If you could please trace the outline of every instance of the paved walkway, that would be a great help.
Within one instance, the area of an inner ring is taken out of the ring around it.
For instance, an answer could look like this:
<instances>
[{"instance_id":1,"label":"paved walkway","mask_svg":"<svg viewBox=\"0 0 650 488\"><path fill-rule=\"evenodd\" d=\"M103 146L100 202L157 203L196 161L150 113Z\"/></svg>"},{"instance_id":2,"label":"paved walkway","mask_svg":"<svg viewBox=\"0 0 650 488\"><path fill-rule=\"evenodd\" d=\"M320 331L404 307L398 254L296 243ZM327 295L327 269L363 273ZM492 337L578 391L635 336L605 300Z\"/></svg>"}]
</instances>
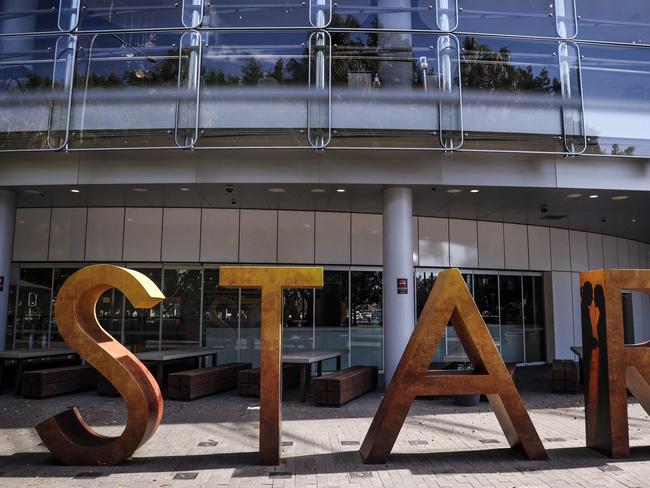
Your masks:
<instances>
[{"instance_id":1,"label":"paved walkway","mask_svg":"<svg viewBox=\"0 0 650 488\"><path fill-rule=\"evenodd\" d=\"M258 486L307 487L371 486L376 487L555 487L650 487L650 421L638 403L629 407L631 442L634 448L630 459L613 461L585 448L582 398L578 395L556 395L525 392L523 396L535 425L550 455L551 461L525 461L511 451L487 402L476 408L456 407L451 399L419 400L413 407L388 464L377 466L364 466L357 452L380 400L380 393L370 394L341 408L324 408L296 403L298 391L289 391L285 397L283 431L285 463L277 468L256 466L258 402L229 393L189 402L166 401L163 423L152 439L129 462L117 467L69 467L59 465L44 449L33 429L34 425L69 405L79 405L85 417L103 433L118 434L125 421L125 413L120 399L102 398L92 393L72 395L46 400L27 400L7 394L0 396L0 486L96 487L203 486L207 487L226 486L253 488Z\"/></svg>"}]
</instances>

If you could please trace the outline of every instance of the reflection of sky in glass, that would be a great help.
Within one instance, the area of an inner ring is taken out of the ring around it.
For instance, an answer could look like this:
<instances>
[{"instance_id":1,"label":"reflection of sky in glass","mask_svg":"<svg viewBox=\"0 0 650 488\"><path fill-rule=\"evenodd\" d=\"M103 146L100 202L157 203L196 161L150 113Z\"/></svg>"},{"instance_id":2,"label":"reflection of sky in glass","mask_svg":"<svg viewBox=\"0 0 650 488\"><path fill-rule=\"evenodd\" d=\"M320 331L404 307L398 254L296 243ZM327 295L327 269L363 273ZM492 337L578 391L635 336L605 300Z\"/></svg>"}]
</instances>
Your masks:
<instances>
[{"instance_id":1,"label":"reflection of sky in glass","mask_svg":"<svg viewBox=\"0 0 650 488\"><path fill-rule=\"evenodd\" d=\"M79 26L80 30L92 31L98 30L147 29L169 27L183 27L182 18L182 0L84 0L84 6L81 10Z\"/></svg>"},{"instance_id":2,"label":"reflection of sky in glass","mask_svg":"<svg viewBox=\"0 0 650 488\"><path fill-rule=\"evenodd\" d=\"M580 17L578 24L578 39L601 40L650 44L650 3L646 0L629 0L614 3L610 0L575 0Z\"/></svg>"},{"instance_id":3,"label":"reflection of sky in glass","mask_svg":"<svg viewBox=\"0 0 650 488\"><path fill-rule=\"evenodd\" d=\"M431 30L438 30L435 9L430 7L436 4L434 0L421 1L415 0L388 1L376 0L344 0L335 2L333 12L332 27L358 28L369 29L398 29Z\"/></svg>"},{"instance_id":4,"label":"reflection of sky in glass","mask_svg":"<svg viewBox=\"0 0 650 488\"><path fill-rule=\"evenodd\" d=\"M609 137L646 139L650 104L650 54L649 50L601 46L590 46L584 45L582 49L583 82L585 102L585 115L588 135Z\"/></svg>"},{"instance_id":5,"label":"reflection of sky in glass","mask_svg":"<svg viewBox=\"0 0 650 488\"><path fill-rule=\"evenodd\" d=\"M459 25L458 30L464 32L494 33L501 34L517 35L557 36L554 17L548 15L554 13L553 2L548 0L462 0L461 5L463 9L459 16Z\"/></svg>"},{"instance_id":6,"label":"reflection of sky in glass","mask_svg":"<svg viewBox=\"0 0 650 488\"><path fill-rule=\"evenodd\" d=\"M0 2L0 31L5 34L12 33L47 32L53 32L58 31L58 14L59 0L34 0L30 1L26 0L4 0ZM25 8L28 3L29 8Z\"/></svg>"}]
</instances>

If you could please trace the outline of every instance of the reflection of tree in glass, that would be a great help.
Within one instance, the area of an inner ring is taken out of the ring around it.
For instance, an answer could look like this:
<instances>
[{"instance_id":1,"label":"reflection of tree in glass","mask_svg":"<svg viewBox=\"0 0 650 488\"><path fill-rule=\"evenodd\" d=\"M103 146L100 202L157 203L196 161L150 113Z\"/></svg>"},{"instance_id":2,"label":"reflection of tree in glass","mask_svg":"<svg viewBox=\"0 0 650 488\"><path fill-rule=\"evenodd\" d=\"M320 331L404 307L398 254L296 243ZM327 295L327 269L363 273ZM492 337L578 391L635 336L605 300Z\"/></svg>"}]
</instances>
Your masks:
<instances>
[{"instance_id":1,"label":"reflection of tree in glass","mask_svg":"<svg viewBox=\"0 0 650 488\"><path fill-rule=\"evenodd\" d=\"M382 305L382 272L351 272L353 314L352 312L352 326L369 325L373 322L373 312L377 313L381 313Z\"/></svg>"},{"instance_id":2,"label":"reflection of tree in glass","mask_svg":"<svg viewBox=\"0 0 650 488\"><path fill-rule=\"evenodd\" d=\"M610 143L601 141L599 137L595 136L588 137L588 140L586 154L608 155L617 156L634 156L637 149L633 144L623 148L617 143L613 143L608 151L607 147Z\"/></svg>"},{"instance_id":3,"label":"reflection of tree in glass","mask_svg":"<svg viewBox=\"0 0 650 488\"><path fill-rule=\"evenodd\" d=\"M239 75L227 73L220 67L216 69L210 67L203 67L201 76L203 84L208 86L223 85L247 85L252 86L262 84L274 85L279 84L285 85L295 83L306 84L308 77L308 50L306 47L299 58L291 57L286 63L280 56L272 66L267 67L258 59L252 56L245 60Z\"/></svg>"},{"instance_id":4,"label":"reflection of tree in glass","mask_svg":"<svg viewBox=\"0 0 650 488\"><path fill-rule=\"evenodd\" d=\"M130 60L121 73L113 67L109 73L91 71L86 78L85 70L79 70L75 83L79 86L83 86L87 83L88 88L106 88L122 86L163 86L178 83L179 59L178 52L170 49L165 55L158 57L147 56L141 63L136 60ZM190 50L185 48L181 54L180 70L182 74L186 76ZM181 82L186 77L182 75Z\"/></svg>"},{"instance_id":5,"label":"reflection of tree in glass","mask_svg":"<svg viewBox=\"0 0 650 488\"><path fill-rule=\"evenodd\" d=\"M532 91L541 92L553 95L561 93L560 79L550 77L548 69L542 68L536 76L531 65L525 68L513 66L512 54L509 48L503 47L496 51L486 44L481 44L477 38L469 36L464 40L461 58L461 77L463 88L475 88L491 90L504 90L516 92Z\"/></svg>"}]
</instances>

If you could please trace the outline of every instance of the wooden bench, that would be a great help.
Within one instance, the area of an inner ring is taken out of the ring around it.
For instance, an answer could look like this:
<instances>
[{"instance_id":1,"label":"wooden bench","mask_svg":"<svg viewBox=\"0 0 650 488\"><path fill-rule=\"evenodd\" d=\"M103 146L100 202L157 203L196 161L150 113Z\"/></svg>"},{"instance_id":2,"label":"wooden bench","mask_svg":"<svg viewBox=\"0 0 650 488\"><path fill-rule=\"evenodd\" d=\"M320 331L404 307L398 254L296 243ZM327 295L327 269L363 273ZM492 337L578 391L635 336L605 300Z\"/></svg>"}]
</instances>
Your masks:
<instances>
[{"instance_id":1,"label":"wooden bench","mask_svg":"<svg viewBox=\"0 0 650 488\"><path fill-rule=\"evenodd\" d=\"M238 374L240 371L250 369L252 365L251 363L226 363L226 364L205 368L194 369L170 374L168 377L168 395L170 399L190 400L204 396L237 388L238 382Z\"/></svg>"},{"instance_id":2,"label":"wooden bench","mask_svg":"<svg viewBox=\"0 0 650 488\"><path fill-rule=\"evenodd\" d=\"M241 396L246 396L259 397L260 393L260 368L252 368L239 371L238 382L238 394ZM298 365L290 364L285 364L283 367L283 372L282 383L283 389L294 387L299 385L300 381L300 369Z\"/></svg>"},{"instance_id":3,"label":"wooden bench","mask_svg":"<svg viewBox=\"0 0 650 488\"><path fill-rule=\"evenodd\" d=\"M314 379L315 400L317 404L336 406L340 406L368 392L376 389L377 385L378 368L373 366L353 366L342 371Z\"/></svg>"},{"instance_id":4,"label":"wooden bench","mask_svg":"<svg viewBox=\"0 0 650 488\"><path fill-rule=\"evenodd\" d=\"M23 374L22 393L27 398L43 398L95 389L97 382L97 373L95 369L89 366L78 365L76 366L71 366L24 372Z\"/></svg>"},{"instance_id":5,"label":"wooden bench","mask_svg":"<svg viewBox=\"0 0 650 488\"><path fill-rule=\"evenodd\" d=\"M578 389L579 379L577 364L572 360L553 360L552 379L552 391L558 393L576 393Z\"/></svg>"}]
</instances>

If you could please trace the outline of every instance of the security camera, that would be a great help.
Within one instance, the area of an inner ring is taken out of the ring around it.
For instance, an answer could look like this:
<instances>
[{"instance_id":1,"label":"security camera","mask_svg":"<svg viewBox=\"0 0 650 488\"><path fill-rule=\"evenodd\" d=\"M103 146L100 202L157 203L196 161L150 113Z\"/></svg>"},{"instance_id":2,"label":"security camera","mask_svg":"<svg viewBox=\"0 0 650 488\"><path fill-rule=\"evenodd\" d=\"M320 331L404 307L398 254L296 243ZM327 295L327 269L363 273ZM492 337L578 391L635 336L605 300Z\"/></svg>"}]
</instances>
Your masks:
<instances>
[{"instance_id":1,"label":"security camera","mask_svg":"<svg viewBox=\"0 0 650 488\"><path fill-rule=\"evenodd\" d=\"M228 192L229 194L234 192L235 190L236 189L232 186L226 186L225 190L226 190L227 194Z\"/></svg>"},{"instance_id":2,"label":"security camera","mask_svg":"<svg viewBox=\"0 0 650 488\"><path fill-rule=\"evenodd\" d=\"M549 210L548 206L545 204L544 204L540 206L540 211L543 213L547 213Z\"/></svg>"}]
</instances>

